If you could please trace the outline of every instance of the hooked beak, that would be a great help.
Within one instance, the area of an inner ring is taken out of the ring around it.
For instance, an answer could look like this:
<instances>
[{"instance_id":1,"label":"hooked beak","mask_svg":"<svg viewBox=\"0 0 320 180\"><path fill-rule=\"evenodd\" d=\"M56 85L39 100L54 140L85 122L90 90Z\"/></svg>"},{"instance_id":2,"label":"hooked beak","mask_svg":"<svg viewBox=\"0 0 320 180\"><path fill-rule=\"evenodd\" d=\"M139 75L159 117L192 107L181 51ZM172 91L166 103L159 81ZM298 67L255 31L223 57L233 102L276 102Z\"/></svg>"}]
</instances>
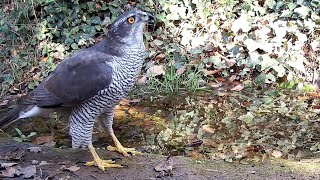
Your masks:
<instances>
[{"instance_id":1,"label":"hooked beak","mask_svg":"<svg viewBox=\"0 0 320 180\"><path fill-rule=\"evenodd\" d=\"M143 21L153 23L155 20L154 16L150 13L146 12L144 12L144 13L141 17L141 18Z\"/></svg>"}]
</instances>

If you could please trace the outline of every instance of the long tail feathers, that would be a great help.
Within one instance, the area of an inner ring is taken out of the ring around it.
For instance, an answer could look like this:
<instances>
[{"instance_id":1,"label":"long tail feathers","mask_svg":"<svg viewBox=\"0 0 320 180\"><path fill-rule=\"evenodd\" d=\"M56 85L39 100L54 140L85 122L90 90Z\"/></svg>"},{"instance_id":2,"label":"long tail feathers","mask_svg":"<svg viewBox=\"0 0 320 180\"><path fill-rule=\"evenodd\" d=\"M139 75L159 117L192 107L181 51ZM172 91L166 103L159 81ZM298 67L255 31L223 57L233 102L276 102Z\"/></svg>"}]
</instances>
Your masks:
<instances>
[{"instance_id":1,"label":"long tail feathers","mask_svg":"<svg viewBox=\"0 0 320 180\"><path fill-rule=\"evenodd\" d=\"M5 116L0 118L0 128L3 128L9 125L19 119L20 113L21 112L25 111L31 106L29 105L17 105L17 106L10 110Z\"/></svg>"}]
</instances>

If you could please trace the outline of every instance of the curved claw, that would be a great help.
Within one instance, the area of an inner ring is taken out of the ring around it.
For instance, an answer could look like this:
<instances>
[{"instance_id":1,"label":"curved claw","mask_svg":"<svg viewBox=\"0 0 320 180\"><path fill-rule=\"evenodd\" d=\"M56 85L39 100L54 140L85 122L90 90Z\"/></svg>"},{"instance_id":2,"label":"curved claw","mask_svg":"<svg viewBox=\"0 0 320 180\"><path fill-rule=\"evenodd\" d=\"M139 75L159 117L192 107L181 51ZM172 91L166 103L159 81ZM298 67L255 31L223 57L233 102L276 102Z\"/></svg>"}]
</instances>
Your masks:
<instances>
[{"instance_id":1,"label":"curved claw","mask_svg":"<svg viewBox=\"0 0 320 180\"><path fill-rule=\"evenodd\" d=\"M88 147L93 156L94 160L95 161L90 161L85 164L87 166L98 166L103 172L105 169L106 168L120 168L124 166L118 164L114 164L115 162L116 161L108 160L103 160L99 157L94 148L91 143Z\"/></svg>"},{"instance_id":2,"label":"curved claw","mask_svg":"<svg viewBox=\"0 0 320 180\"><path fill-rule=\"evenodd\" d=\"M100 170L101 169L103 171L107 168L120 168L124 166L118 164L114 164L115 162L111 160L107 160L97 159L94 161L85 162L87 163L84 165L89 166L98 166Z\"/></svg>"},{"instance_id":3,"label":"curved claw","mask_svg":"<svg viewBox=\"0 0 320 180\"><path fill-rule=\"evenodd\" d=\"M126 148L121 145L122 146L118 145L117 147L109 146L108 145L107 150L112 151L116 151L124 155L125 156L129 156L128 152L129 153L131 153L133 155L142 155L142 153L138 151L134 148Z\"/></svg>"}]
</instances>

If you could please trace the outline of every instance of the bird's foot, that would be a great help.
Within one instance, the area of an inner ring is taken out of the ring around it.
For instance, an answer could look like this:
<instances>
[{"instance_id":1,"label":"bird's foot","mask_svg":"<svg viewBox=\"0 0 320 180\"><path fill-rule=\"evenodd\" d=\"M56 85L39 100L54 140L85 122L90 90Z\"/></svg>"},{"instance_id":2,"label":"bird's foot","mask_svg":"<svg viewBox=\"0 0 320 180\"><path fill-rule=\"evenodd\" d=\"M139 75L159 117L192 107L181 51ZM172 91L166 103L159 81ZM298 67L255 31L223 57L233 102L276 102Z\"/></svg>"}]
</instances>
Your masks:
<instances>
[{"instance_id":1,"label":"bird's foot","mask_svg":"<svg viewBox=\"0 0 320 180\"><path fill-rule=\"evenodd\" d=\"M109 146L107 148L107 150L112 151L116 151L123 154L125 156L129 156L129 153L133 155L142 155L142 153L138 151L134 148L126 148L121 145L122 144L119 145L119 144L115 146L117 147Z\"/></svg>"},{"instance_id":2,"label":"bird's foot","mask_svg":"<svg viewBox=\"0 0 320 180\"><path fill-rule=\"evenodd\" d=\"M102 160L98 155L95 149L91 143L88 147L92 155L93 155L94 161L86 162L85 166L98 166L103 172L105 169L106 168L119 168L124 166L118 164L114 164L115 162L116 161L108 160Z\"/></svg>"},{"instance_id":3,"label":"bird's foot","mask_svg":"<svg viewBox=\"0 0 320 180\"><path fill-rule=\"evenodd\" d=\"M108 160L103 160L99 158L100 159L97 159L93 161L86 162L86 164L84 165L89 166L96 166L103 171L106 169L104 168L120 168L124 166L118 164L114 164L115 162L116 161Z\"/></svg>"}]
</instances>

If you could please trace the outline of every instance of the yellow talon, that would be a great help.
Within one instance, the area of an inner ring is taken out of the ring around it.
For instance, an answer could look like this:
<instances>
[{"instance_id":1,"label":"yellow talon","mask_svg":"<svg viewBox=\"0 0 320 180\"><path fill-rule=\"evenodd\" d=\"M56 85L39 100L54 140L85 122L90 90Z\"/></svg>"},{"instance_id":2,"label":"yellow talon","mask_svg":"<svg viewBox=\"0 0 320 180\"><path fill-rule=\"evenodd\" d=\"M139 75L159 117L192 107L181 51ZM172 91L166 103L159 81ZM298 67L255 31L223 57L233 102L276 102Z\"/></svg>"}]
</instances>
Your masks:
<instances>
[{"instance_id":1,"label":"yellow talon","mask_svg":"<svg viewBox=\"0 0 320 180\"><path fill-rule=\"evenodd\" d=\"M107 147L107 150L112 151L116 151L123 154L125 156L129 156L128 152L129 153L131 153L133 155L142 155L142 153L138 151L135 150L135 148L126 148L121 145L122 144L117 144L116 147L110 146Z\"/></svg>"},{"instance_id":2,"label":"yellow talon","mask_svg":"<svg viewBox=\"0 0 320 180\"><path fill-rule=\"evenodd\" d=\"M116 161L108 160L103 160L99 157L94 148L92 145L89 145L88 147L92 155L93 155L94 161L92 161L86 162L85 166L98 166L103 172L105 169L106 168L116 168L123 167L123 166L118 164L114 164L115 162Z\"/></svg>"},{"instance_id":3,"label":"yellow talon","mask_svg":"<svg viewBox=\"0 0 320 180\"><path fill-rule=\"evenodd\" d=\"M109 146L108 145L107 150L112 151L116 151L123 154L125 156L129 156L128 152L132 154L133 155L142 155L142 153L136 150L134 149L136 148L127 148L123 147L121 143L118 140L113 132L110 133L110 134L115 144L115 147L111 146Z\"/></svg>"}]
</instances>

